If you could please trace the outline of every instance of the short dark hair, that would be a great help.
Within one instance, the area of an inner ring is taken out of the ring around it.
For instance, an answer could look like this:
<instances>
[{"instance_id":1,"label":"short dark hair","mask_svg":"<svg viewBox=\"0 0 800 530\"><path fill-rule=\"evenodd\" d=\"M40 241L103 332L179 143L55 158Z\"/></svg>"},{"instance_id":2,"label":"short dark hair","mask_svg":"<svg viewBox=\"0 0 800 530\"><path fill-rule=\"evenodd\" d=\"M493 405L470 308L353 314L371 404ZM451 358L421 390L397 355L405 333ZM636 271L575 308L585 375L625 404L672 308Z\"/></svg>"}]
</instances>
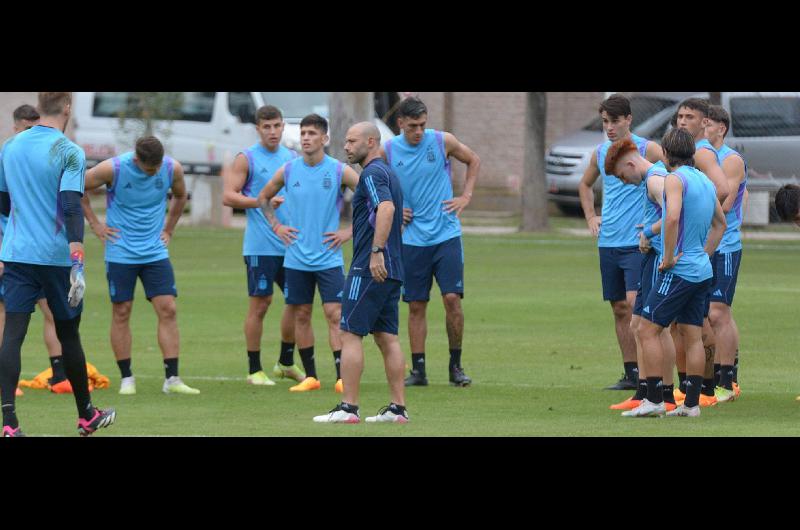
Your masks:
<instances>
[{"instance_id":1,"label":"short dark hair","mask_svg":"<svg viewBox=\"0 0 800 530\"><path fill-rule=\"evenodd\" d=\"M260 123L261 120L266 120L283 119L282 113L277 107L270 105L264 105L257 110L255 118L256 120L256 124Z\"/></svg>"},{"instance_id":2,"label":"short dark hair","mask_svg":"<svg viewBox=\"0 0 800 530\"><path fill-rule=\"evenodd\" d=\"M397 110L397 117L417 119L423 115L428 113L427 107L421 99L417 97L408 97L402 101Z\"/></svg>"},{"instance_id":3,"label":"short dark hair","mask_svg":"<svg viewBox=\"0 0 800 530\"><path fill-rule=\"evenodd\" d=\"M781 187L777 192L775 198L775 205L777 213L781 220L786 221L794 221L800 209L800 186L793 184L788 184Z\"/></svg>"},{"instance_id":4,"label":"short dark hair","mask_svg":"<svg viewBox=\"0 0 800 530\"><path fill-rule=\"evenodd\" d=\"M139 161L148 165L155 165L159 164L163 161L164 153L164 148L162 143L154 136L141 137L136 141L135 150L136 156Z\"/></svg>"},{"instance_id":5,"label":"short dark hair","mask_svg":"<svg viewBox=\"0 0 800 530\"><path fill-rule=\"evenodd\" d=\"M54 116L63 112L66 105L71 104L72 100L72 92L38 92L38 111L41 115L48 116Z\"/></svg>"},{"instance_id":6,"label":"short dark hair","mask_svg":"<svg viewBox=\"0 0 800 530\"><path fill-rule=\"evenodd\" d=\"M725 132L723 138L727 135L730 129L730 116L726 109L719 105L710 105L709 110L707 116L708 119L721 123L725 125Z\"/></svg>"},{"instance_id":7,"label":"short dark hair","mask_svg":"<svg viewBox=\"0 0 800 530\"><path fill-rule=\"evenodd\" d=\"M684 129L676 128L669 131L663 136L661 144L664 153L669 166L673 168L685 165L694 166L695 142L693 136Z\"/></svg>"},{"instance_id":8,"label":"short dark hair","mask_svg":"<svg viewBox=\"0 0 800 530\"><path fill-rule=\"evenodd\" d=\"M327 134L328 130L328 124L327 120L323 117L317 114L309 114L302 119L300 123L300 127L312 126L320 130L323 134Z\"/></svg>"},{"instance_id":9,"label":"short dark hair","mask_svg":"<svg viewBox=\"0 0 800 530\"><path fill-rule=\"evenodd\" d=\"M684 100L680 103L678 107L679 109L684 107L701 112L703 115L703 117L708 117L710 104L709 100L702 98L696 98L692 97Z\"/></svg>"},{"instance_id":10,"label":"short dark hair","mask_svg":"<svg viewBox=\"0 0 800 530\"><path fill-rule=\"evenodd\" d=\"M614 94L602 101L597 112L601 115L604 110L608 115L609 117L615 119L621 117L632 115L630 100L626 97L620 94Z\"/></svg>"},{"instance_id":11,"label":"short dark hair","mask_svg":"<svg viewBox=\"0 0 800 530\"><path fill-rule=\"evenodd\" d=\"M672 128L677 128L678 113L677 109L674 114L672 116L669 123Z\"/></svg>"},{"instance_id":12,"label":"short dark hair","mask_svg":"<svg viewBox=\"0 0 800 530\"><path fill-rule=\"evenodd\" d=\"M27 104L23 104L15 109L13 112L13 119L15 122L23 120L30 121L36 121L40 119L40 115L33 106Z\"/></svg>"}]
</instances>

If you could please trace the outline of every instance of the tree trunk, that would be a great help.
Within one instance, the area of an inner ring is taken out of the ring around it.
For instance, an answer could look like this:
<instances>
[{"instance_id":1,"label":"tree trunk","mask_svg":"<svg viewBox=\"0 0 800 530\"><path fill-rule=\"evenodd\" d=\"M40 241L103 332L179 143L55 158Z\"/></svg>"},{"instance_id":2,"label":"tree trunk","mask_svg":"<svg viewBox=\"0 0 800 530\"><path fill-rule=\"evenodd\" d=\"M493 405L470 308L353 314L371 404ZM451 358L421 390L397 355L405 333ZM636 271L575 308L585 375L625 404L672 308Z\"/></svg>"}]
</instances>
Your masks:
<instances>
[{"instance_id":1,"label":"tree trunk","mask_svg":"<svg viewBox=\"0 0 800 530\"><path fill-rule=\"evenodd\" d=\"M522 190L522 220L521 231L525 232L546 230L549 228L547 191L545 171L545 144L547 99L545 92L529 92L527 95L524 176Z\"/></svg>"},{"instance_id":2,"label":"tree trunk","mask_svg":"<svg viewBox=\"0 0 800 530\"><path fill-rule=\"evenodd\" d=\"M374 117L374 94L370 92L332 92L329 100L330 112L330 142L329 153L334 157L346 163L346 155L344 151L345 136L348 129L356 123L363 121L372 121Z\"/></svg>"}]
</instances>

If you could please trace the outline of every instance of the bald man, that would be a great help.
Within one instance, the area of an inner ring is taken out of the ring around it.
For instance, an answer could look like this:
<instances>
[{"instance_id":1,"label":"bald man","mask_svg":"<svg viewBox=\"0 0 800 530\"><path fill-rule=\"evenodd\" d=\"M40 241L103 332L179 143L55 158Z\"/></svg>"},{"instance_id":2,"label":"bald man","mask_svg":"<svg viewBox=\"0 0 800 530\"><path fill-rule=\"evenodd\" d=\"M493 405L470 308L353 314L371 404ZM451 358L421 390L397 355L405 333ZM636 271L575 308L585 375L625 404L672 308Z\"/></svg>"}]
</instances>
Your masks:
<instances>
[{"instance_id":1,"label":"bald man","mask_svg":"<svg viewBox=\"0 0 800 530\"><path fill-rule=\"evenodd\" d=\"M353 200L353 260L344 288L341 317L342 347L341 368L343 387L343 401L328 413L314 418L317 423L359 423L359 386L364 363L362 338L371 333L383 355L386 374L390 389L391 402L380 410L376 416L365 418L368 423L384 422L407 423L409 419L405 406L404 393L404 359L398 337L399 302L403 277L401 228L403 221L403 195L398 179L381 156L380 133L373 123L363 122L351 127L347 132L345 146L348 162L361 165L363 169Z\"/></svg>"}]
</instances>

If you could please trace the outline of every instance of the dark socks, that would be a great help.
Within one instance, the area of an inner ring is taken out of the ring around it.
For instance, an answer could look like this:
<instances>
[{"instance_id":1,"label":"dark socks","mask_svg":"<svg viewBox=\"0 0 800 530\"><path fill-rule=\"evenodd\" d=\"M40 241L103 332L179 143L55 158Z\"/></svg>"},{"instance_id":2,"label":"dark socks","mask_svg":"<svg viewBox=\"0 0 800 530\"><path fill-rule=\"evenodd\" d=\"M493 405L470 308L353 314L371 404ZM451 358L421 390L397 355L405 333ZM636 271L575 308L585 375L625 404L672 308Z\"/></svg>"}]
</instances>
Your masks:
<instances>
[{"instance_id":1,"label":"dark socks","mask_svg":"<svg viewBox=\"0 0 800 530\"><path fill-rule=\"evenodd\" d=\"M354 414L358 415L359 408L357 405L353 405L343 402L341 402L340 407L342 410L348 413Z\"/></svg>"},{"instance_id":2,"label":"dark socks","mask_svg":"<svg viewBox=\"0 0 800 530\"><path fill-rule=\"evenodd\" d=\"M686 392L686 387L687 377L686 372L680 372L678 373L679 379L679 391L685 394Z\"/></svg>"},{"instance_id":3,"label":"dark socks","mask_svg":"<svg viewBox=\"0 0 800 530\"><path fill-rule=\"evenodd\" d=\"M50 381L50 385L58 383L66 379L66 375L64 371L63 356L56 357L50 357L50 362L53 374L53 375Z\"/></svg>"},{"instance_id":4,"label":"dark socks","mask_svg":"<svg viewBox=\"0 0 800 530\"><path fill-rule=\"evenodd\" d=\"M306 373L307 377L317 378L315 367L314 352L314 346L307 348L300 348L299 351L304 370Z\"/></svg>"},{"instance_id":5,"label":"dark socks","mask_svg":"<svg viewBox=\"0 0 800 530\"><path fill-rule=\"evenodd\" d=\"M647 391L647 399L652 403L657 404L663 402L663 386L662 377L646 377Z\"/></svg>"},{"instance_id":6,"label":"dark socks","mask_svg":"<svg viewBox=\"0 0 800 530\"><path fill-rule=\"evenodd\" d=\"M412 369L416 372L423 376L426 374L425 363L425 353L424 352L420 353L412 353Z\"/></svg>"},{"instance_id":7,"label":"dark socks","mask_svg":"<svg viewBox=\"0 0 800 530\"><path fill-rule=\"evenodd\" d=\"M734 368L733 382L738 384L738 373L739 355L739 351L737 347L733 368Z\"/></svg>"},{"instance_id":8,"label":"dark socks","mask_svg":"<svg viewBox=\"0 0 800 530\"><path fill-rule=\"evenodd\" d=\"M341 377L341 350L333 351L334 363L335 361L336 376L337 380L342 378Z\"/></svg>"},{"instance_id":9,"label":"dark socks","mask_svg":"<svg viewBox=\"0 0 800 530\"><path fill-rule=\"evenodd\" d=\"M684 404L685 407L694 407L699 405L700 394L703 384L703 376L687 376L686 397Z\"/></svg>"},{"instance_id":10,"label":"dark socks","mask_svg":"<svg viewBox=\"0 0 800 530\"><path fill-rule=\"evenodd\" d=\"M634 381L638 381L638 366L637 362L624 362L625 378Z\"/></svg>"},{"instance_id":11,"label":"dark socks","mask_svg":"<svg viewBox=\"0 0 800 530\"><path fill-rule=\"evenodd\" d=\"M674 384L669 385L663 385L663 400L667 403L675 404L675 400L673 392L674 392Z\"/></svg>"},{"instance_id":12,"label":"dark socks","mask_svg":"<svg viewBox=\"0 0 800 530\"><path fill-rule=\"evenodd\" d=\"M18 428L19 424L15 411L15 404L4 404L2 406L3 426L9 426L14 429Z\"/></svg>"},{"instance_id":13,"label":"dark socks","mask_svg":"<svg viewBox=\"0 0 800 530\"><path fill-rule=\"evenodd\" d=\"M708 379L702 379L702 383L701 394L708 396L714 396L714 391L715 387L713 377Z\"/></svg>"},{"instance_id":14,"label":"dark socks","mask_svg":"<svg viewBox=\"0 0 800 530\"><path fill-rule=\"evenodd\" d=\"M279 363L284 366L292 366L294 363L294 353L295 343L281 342L281 347L280 352Z\"/></svg>"},{"instance_id":15,"label":"dark socks","mask_svg":"<svg viewBox=\"0 0 800 530\"><path fill-rule=\"evenodd\" d=\"M94 415L94 408L91 403L90 394L88 388L88 379L85 356L80 340L79 329L81 317L79 316L74 319L65 321L56 320L55 325L58 338L62 345L65 373L72 387L78 413L80 417L89 421Z\"/></svg>"},{"instance_id":16,"label":"dark socks","mask_svg":"<svg viewBox=\"0 0 800 530\"><path fill-rule=\"evenodd\" d=\"M450 349L450 355L449 370L452 371L456 367L461 367L461 355L462 351L460 347L457 349Z\"/></svg>"},{"instance_id":17,"label":"dark socks","mask_svg":"<svg viewBox=\"0 0 800 530\"><path fill-rule=\"evenodd\" d=\"M720 385L720 376L721 364L715 362L714 367L714 383L715 387Z\"/></svg>"},{"instance_id":18,"label":"dark socks","mask_svg":"<svg viewBox=\"0 0 800 530\"><path fill-rule=\"evenodd\" d=\"M729 390L733 390L733 381L734 369L733 365L721 365L720 381L719 385Z\"/></svg>"},{"instance_id":19,"label":"dark socks","mask_svg":"<svg viewBox=\"0 0 800 530\"><path fill-rule=\"evenodd\" d=\"M251 351L247 351L249 366L249 374L253 374L263 370L261 363L260 354L261 354L260 350L256 351Z\"/></svg>"},{"instance_id":20,"label":"dark socks","mask_svg":"<svg viewBox=\"0 0 800 530\"><path fill-rule=\"evenodd\" d=\"M131 358L128 359L117 361L118 366L120 370L121 376L123 378L132 377L131 366Z\"/></svg>"},{"instance_id":21,"label":"dark socks","mask_svg":"<svg viewBox=\"0 0 800 530\"><path fill-rule=\"evenodd\" d=\"M640 380L638 384L636 393L632 399L637 400L644 400L647 396L647 383L646 379L644 380Z\"/></svg>"},{"instance_id":22,"label":"dark socks","mask_svg":"<svg viewBox=\"0 0 800 530\"><path fill-rule=\"evenodd\" d=\"M27 313L7 313L2 345L0 349L0 391L2 395L2 402L3 424L14 428L18 427L15 411L15 394L21 370L21 346L26 334L31 315Z\"/></svg>"},{"instance_id":23,"label":"dark socks","mask_svg":"<svg viewBox=\"0 0 800 530\"><path fill-rule=\"evenodd\" d=\"M165 376L168 380L171 377L178 377L178 357L170 359L164 359Z\"/></svg>"}]
</instances>

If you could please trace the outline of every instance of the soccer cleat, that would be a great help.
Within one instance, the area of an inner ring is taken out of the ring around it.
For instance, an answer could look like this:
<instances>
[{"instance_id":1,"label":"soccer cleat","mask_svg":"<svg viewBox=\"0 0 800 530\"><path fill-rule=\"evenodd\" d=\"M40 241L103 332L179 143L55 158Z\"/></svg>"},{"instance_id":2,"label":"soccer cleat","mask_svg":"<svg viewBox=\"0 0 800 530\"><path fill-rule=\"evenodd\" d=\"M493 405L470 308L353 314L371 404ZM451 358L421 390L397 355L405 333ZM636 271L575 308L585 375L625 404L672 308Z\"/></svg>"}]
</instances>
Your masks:
<instances>
[{"instance_id":1,"label":"soccer cleat","mask_svg":"<svg viewBox=\"0 0 800 530\"><path fill-rule=\"evenodd\" d=\"M96 408L92 419L86 420L79 418L78 423L78 431L80 435L84 437L89 436L100 429L108 427L114 423L116 416L115 410L110 408L105 410Z\"/></svg>"},{"instance_id":2,"label":"soccer cleat","mask_svg":"<svg viewBox=\"0 0 800 530\"><path fill-rule=\"evenodd\" d=\"M663 417L666 412L666 408L664 402L656 404L651 402L645 398L638 407L628 411L623 412L621 415L627 417Z\"/></svg>"},{"instance_id":3,"label":"soccer cleat","mask_svg":"<svg viewBox=\"0 0 800 530\"><path fill-rule=\"evenodd\" d=\"M685 400L685 396L686 397L685 393L676 388L676 389L673 390L673 396L675 399L675 401L678 406L682 405Z\"/></svg>"},{"instance_id":4,"label":"soccer cleat","mask_svg":"<svg viewBox=\"0 0 800 530\"><path fill-rule=\"evenodd\" d=\"M306 377L302 382L297 385L290 387L289 392L304 392L308 391L317 390L321 388L321 384L319 380L313 377Z\"/></svg>"},{"instance_id":5,"label":"soccer cleat","mask_svg":"<svg viewBox=\"0 0 800 530\"><path fill-rule=\"evenodd\" d=\"M340 423L355 424L360 423L360 419L357 408L350 408L350 410L345 410L343 407L344 403L340 403L327 414L313 417L313 421L317 423Z\"/></svg>"},{"instance_id":6,"label":"soccer cleat","mask_svg":"<svg viewBox=\"0 0 800 530\"><path fill-rule=\"evenodd\" d=\"M268 378L263 370L252 374L249 374L246 379L248 384L260 386L274 386L275 382Z\"/></svg>"},{"instance_id":7,"label":"soccer cleat","mask_svg":"<svg viewBox=\"0 0 800 530\"><path fill-rule=\"evenodd\" d=\"M20 397L24 396L24 394L22 390L18 387L17 387L15 391L15 395L16 397Z\"/></svg>"},{"instance_id":8,"label":"soccer cleat","mask_svg":"<svg viewBox=\"0 0 800 530\"><path fill-rule=\"evenodd\" d=\"M733 387L733 389L737 398L739 397L741 393L738 383L733 382L735 383L732 383Z\"/></svg>"},{"instance_id":9,"label":"soccer cleat","mask_svg":"<svg viewBox=\"0 0 800 530\"><path fill-rule=\"evenodd\" d=\"M405 408L399 409L393 402L391 404L380 409L376 416L368 417L364 420L368 423L400 423L404 424L409 422L409 417Z\"/></svg>"},{"instance_id":10,"label":"soccer cleat","mask_svg":"<svg viewBox=\"0 0 800 530\"><path fill-rule=\"evenodd\" d=\"M334 389L336 393L343 393L344 386L343 385L343 381L340 377L335 384Z\"/></svg>"},{"instance_id":11,"label":"soccer cleat","mask_svg":"<svg viewBox=\"0 0 800 530\"><path fill-rule=\"evenodd\" d=\"M136 390L135 377L133 376L122 378L120 386L119 394L124 395L136 395Z\"/></svg>"},{"instance_id":12,"label":"soccer cleat","mask_svg":"<svg viewBox=\"0 0 800 530\"><path fill-rule=\"evenodd\" d=\"M636 390L639 382L634 379L629 378L624 375L618 382L613 385L609 386L604 389L608 390Z\"/></svg>"},{"instance_id":13,"label":"soccer cleat","mask_svg":"<svg viewBox=\"0 0 800 530\"><path fill-rule=\"evenodd\" d=\"M190 387L182 382L182 380L177 376L173 376L165 380L162 388L162 392L169 394L173 393L178 394L196 395L200 393L200 390Z\"/></svg>"},{"instance_id":14,"label":"soccer cleat","mask_svg":"<svg viewBox=\"0 0 800 530\"><path fill-rule=\"evenodd\" d=\"M675 403L665 402L665 408L667 412L668 412L672 411L676 409L678 405Z\"/></svg>"},{"instance_id":15,"label":"soccer cleat","mask_svg":"<svg viewBox=\"0 0 800 530\"><path fill-rule=\"evenodd\" d=\"M60 394L72 394L73 390L71 384L67 378L57 383L49 385L51 393Z\"/></svg>"},{"instance_id":16,"label":"soccer cleat","mask_svg":"<svg viewBox=\"0 0 800 530\"><path fill-rule=\"evenodd\" d=\"M735 400L736 395L734 390L729 390L723 387L715 387L715 397L718 403L722 403Z\"/></svg>"},{"instance_id":17,"label":"soccer cleat","mask_svg":"<svg viewBox=\"0 0 800 530\"><path fill-rule=\"evenodd\" d=\"M26 437L19 427L15 429L9 426L3 426L3 437Z\"/></svg>"},{"instance_id":18,"label":"soccer cleat","mask_svg":"<svg viewBox=\"0 0 800 530\"><path fill-rule=\"evenodd\" d=\"M614 410L631 410L637 407L641 404L642 400L637 400L632 397L627 399L622 402L609 406L609 409Z\"/></svg>"},{"instance_id":19,"label":"soccer cleat","mask_svg":"<svg viewBox=\"0 0 800 530\"><path fill-rule=\"evenodd\" d=\"M701 412L700 410L700 406L691 407L687 407L683 405L680 405L672 411L667 412L667 416L672 417L699 417Z\"/></svg>"},{"instance_id":20,"label":"soccer cleat","mask_svg":"<svg viewBox=\"0 0 800 530\"><path fill-rule=\"evenodd\" d=\"M472 380L466 375L461 367L455 367L450 370L449 377L449 381L451 385L459 387L464 387L468 386L472 384Z\"/></svg>"},{"instance_id":21,"label":"soccer cleat","mask_svg":"<svg viewBox=\"0 0 800 530\"><path fill-rule=\"evenodd\" d=\"M699 405L701 407L707 407L716 406L717 402L717 398L714 396L708 396L704 394L700 394Z\"/></svg>"},{"instance_id":22,"label":"soccer cleat","mask_svg":"<svg viewBox=\"0 0 800 530\"><path fill-rule=\"evenodd\" d=\"M405 379L404 384L406 386L428 386L428 381L426 375L416 370L411 370L409 376Z\"/></svg>"},{"instance_id":23,"label":"soccer cleat","mask_svg":"<svg viewBox=\"0 0 800 530\"><path fill-rule=\"evenodd\" d=\"M299 383L303 381L306 377L305 372L296 365L286 366L276 362L272 372L273 377L277 379L283 379L288 378L293 379Z\"/></svg>"}]
</instances>

